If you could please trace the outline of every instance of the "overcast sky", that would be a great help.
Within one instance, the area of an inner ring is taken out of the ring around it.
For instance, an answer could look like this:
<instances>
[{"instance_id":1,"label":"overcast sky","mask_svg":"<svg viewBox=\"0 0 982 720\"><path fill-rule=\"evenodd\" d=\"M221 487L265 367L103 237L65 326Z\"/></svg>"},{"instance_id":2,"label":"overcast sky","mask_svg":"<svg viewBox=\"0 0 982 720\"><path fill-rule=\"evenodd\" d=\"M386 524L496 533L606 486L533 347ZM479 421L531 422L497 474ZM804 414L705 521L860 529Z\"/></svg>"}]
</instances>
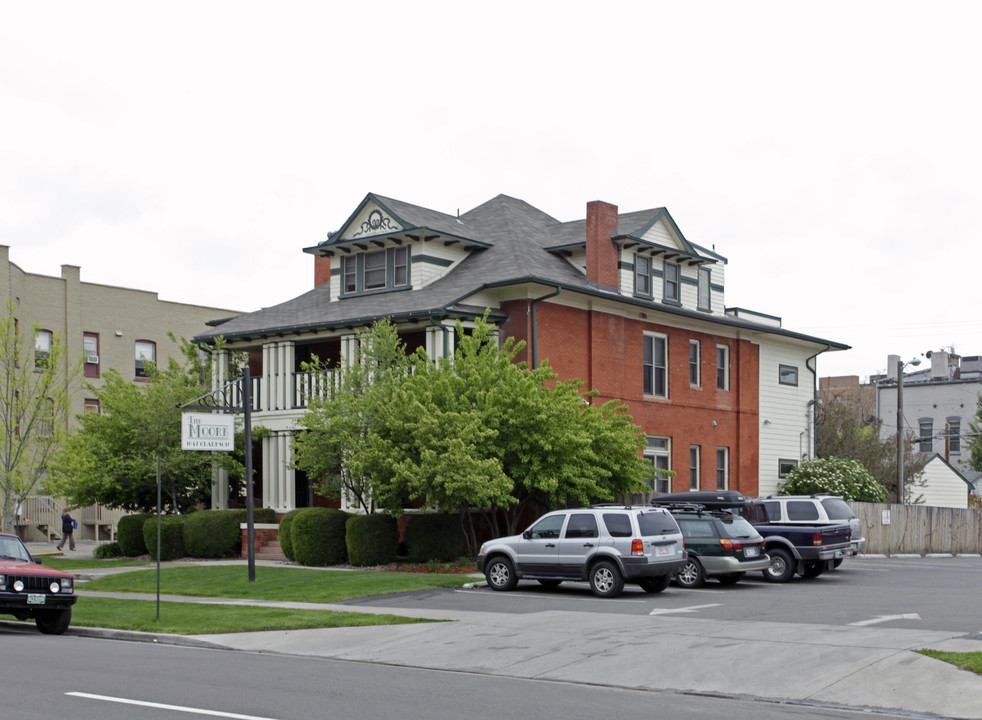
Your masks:
<instances>
[{"instance_id":1,"label":"overcast sky","mask_svg":"<svg viewBox=\"0 0 982 720\"><path fill-rule=\"evenodd\" d=\"M727 257L725 303L783 317L784 327L850 345L854 349L820 356L819 375L868 374L885 370L888 353L911 357L952 345L962 355L982 354L979 277L982 266L982 155L980 93L982 3L973 2L458 2L31 2L0 0L0 240L23 271L58 276L62 264L81 265L82 280L157 291L162 299L248 311L285 301L313 286L313 258L301 252L338 228L369 191L449 213L464 212L501 193L520 198L563 221L584 218L587 201L604 199L626 212L665 205L687 238Z\"/></svg>"}]
</instances>

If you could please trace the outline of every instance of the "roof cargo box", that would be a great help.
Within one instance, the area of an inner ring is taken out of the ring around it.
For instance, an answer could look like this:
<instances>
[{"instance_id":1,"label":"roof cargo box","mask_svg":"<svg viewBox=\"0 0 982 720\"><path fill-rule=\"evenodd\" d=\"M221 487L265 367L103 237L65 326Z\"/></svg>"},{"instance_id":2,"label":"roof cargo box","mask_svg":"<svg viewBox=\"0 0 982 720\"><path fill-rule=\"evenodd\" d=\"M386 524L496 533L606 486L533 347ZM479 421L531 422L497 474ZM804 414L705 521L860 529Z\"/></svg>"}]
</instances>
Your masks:
<instances>
[{"instance_id":1,"label":"roof cargo box","mask_svg":"<svg viewBox=\"0 0 982 720\"><path fill-rule=\"evenodd\" d=\"M662 506L680 504L698 504L710 508L741 508L746 505L747 499L737 491L689 491L691 492L659 493L650 501L652 505Z\"/></svg>"}]
</instances>

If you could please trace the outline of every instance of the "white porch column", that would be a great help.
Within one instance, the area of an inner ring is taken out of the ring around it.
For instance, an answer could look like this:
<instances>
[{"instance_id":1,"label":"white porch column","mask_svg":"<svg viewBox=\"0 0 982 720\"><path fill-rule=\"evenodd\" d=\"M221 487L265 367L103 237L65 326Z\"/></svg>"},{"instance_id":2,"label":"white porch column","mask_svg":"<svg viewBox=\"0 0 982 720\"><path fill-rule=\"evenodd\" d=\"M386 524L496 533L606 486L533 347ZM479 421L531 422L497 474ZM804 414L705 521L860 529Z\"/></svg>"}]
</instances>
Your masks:
<instances>
[{"instance_id":1,"label":"white porch column","mask_svg":"<svg viewBox=\"0 0 982 720\"><path fill-rule=\"evenodd\" d=\"M291 467L292 461L292 432L278 433L279 453L281 459L279 476L280 488L279 496L280 502L276 509L282 511L291 510L296 507L296 499L295 470Z\"/></svg>"},{"instance_id":2,"label":"white porch column","mask_svg":"<svg viewBox=\"0 0 982 720\"><path fill-rule=\"evenodd\" d=\"M358 341L355 334L341 336L341 352L340 363L342 371L347 368L351 367L355 363L357 356Z\"/></svg>"},{"instance_id":3,"label":"white porch column","mask_svg":"<svg viewBox=\"0 0 982 720\"><path fill-rule=\"evenodd\" d=\"M275 408L275 394L276 360L276 343L265 343L263 347L262 393L261 404L261 410L268 411Z\"/></svg>"},{"instance_id":4,"label":"white porch column","mask_svg":"<svg viewBox=\"0 0 982 720\"><path fill-rule=\"evenodd\" d=\"M278 508L278 500L277 496L278 484L276 476L279 465L278 448L274 432L262 439L263 463L263 490L262 507Z\"/></svg>"},{"instance_id":5,"label":"white porch column","mask_svg":"<svg viewBox=\"0 0 982 720\"><path fill-rule=\"evenodd\" d=\"M228 475L226 470L213 465L212 470L211 509L228 509L229 492ZM211 384L212 390L216 390L224 386L229 379L230 357L228 350L222 350L212 355L211 370Z\"/></svg>"},{"instance_id":6,"label":"white porch column","mask_svg":"<svg viewBox=\"0 0 982 720\"><path fill-rule=\"evenodd\" d=\"M452 326L446 325L446 330L440 327L434 326L428 326L426 329L426 351L429 356L434 362L439 358L445 357L444 350L446 346L446 356L452 358L455 346L454 336L455 332Z\"/></svg>"},{"instance_id":7,"label":"white porch column","mask_svg":"<svg viewBox=\"0 0 982 720\"><path fill-rule=\"evenodd\" d=\"M295 366L295 343L291 341L285 341L278 344L278 363L279 377L278 381L279 393L279 401L276 409L287 410L292 409L294 405L293 373Z\"/></svg>"}]
</instances>

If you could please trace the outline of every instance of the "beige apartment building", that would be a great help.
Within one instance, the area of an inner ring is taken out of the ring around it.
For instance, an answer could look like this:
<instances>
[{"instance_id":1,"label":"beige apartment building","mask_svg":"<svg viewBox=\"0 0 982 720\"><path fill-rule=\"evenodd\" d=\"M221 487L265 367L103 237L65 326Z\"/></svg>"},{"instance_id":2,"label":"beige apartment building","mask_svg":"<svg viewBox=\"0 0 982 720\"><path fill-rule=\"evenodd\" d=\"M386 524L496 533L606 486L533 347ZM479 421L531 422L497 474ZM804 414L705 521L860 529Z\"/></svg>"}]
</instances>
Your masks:
<instances>
[{"instance_id":1,"label":"beige apartment building","mask_svg":"<svg viewBox=\"0 0 982 720\"><path fill-rule=\"evenodd\" d=\"M181 360L179 338L192 338L208 329L206 324L240 314L232 310L160 300L156 292L83 282L79 266L62 265L60 278L26 272L10 261L10 247L0 245L0 303L12 302L19 327L26 332L36 324L41 328L34 345L39 352L58 335L65 344L69 358L82 358L85 377L74 386L69 425L73 424L77 415L100 411L98 401L88 385L100 387L107 370L113 369L134 382L142 382L146 362L165 364L172 358ZM22 531L33 532L48 525L48 513L60 510L50 498L31 498L23 507ZM110 529L101 519L109 516L101 508L78 509L81 515L77 537L98 538ZM168 334L173 334L178 342L171 340Z\"/></svg>"}]
</instances>

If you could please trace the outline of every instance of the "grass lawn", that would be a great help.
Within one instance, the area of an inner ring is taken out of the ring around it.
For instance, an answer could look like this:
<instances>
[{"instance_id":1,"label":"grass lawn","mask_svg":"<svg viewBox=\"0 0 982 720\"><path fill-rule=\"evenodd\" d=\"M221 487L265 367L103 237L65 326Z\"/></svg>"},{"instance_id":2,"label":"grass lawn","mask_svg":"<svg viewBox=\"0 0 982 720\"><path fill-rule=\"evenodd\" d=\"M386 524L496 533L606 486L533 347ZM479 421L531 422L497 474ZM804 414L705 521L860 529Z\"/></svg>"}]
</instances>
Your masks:
<instances>
[{"instance_id":1,"label":"grass lawn","mask_svg":"<svg viewBox=\"0 0 982 720\"><path fill-rule=\"evenodd\" d=\"M390 615L375 615L364 613L309 610L171 602L160 602L160 621L156 620L157 606L155 601L141 600L120 600L108 598L80 597L73 607L72 626L109 628L123 630L187 635L278 630L403 624L435 621Z\"/></svg>"},{"instance_id":2,"label":"grass lawn","mask_svg":"<svg viewBox=\"0 0 982 720\"><path fill-rule=\"evenodd\" d=\"M144 560L128 559L111 559L107 560L97 559L79 559L60 557L39 556L43 565L51 568L70 572L80 569L85 569L115 567L134 567L139 566L150 567L155 565Z\"/></svg>"},{"instance_id":3,"label":"grass lawn","mask_svg":"<svg viewBox=\"0 0 982 720\"><path fill-rule=\"evenodd\" d=\"M441 587L458 587L475 579L464 576L436 574L309 569L293 567L256 567L256 581L249 583L247 568L241 565L206 565L162 568L160 594L321 603L330 603L353 598ZM79 591L94 590L112 592L156 593L156 569L125 572L77 585Z\"/></svg>"},{"instance_id":4,"label":"grass lawn","mask_svg":"<svg viewBox=\"0 0 982 720\"><path fill-rule=\"evenodd\" d=\"M923 655L941 660L957 666L963 669L982 674L982 652L947 652L931 650L920 650L919 652Z\"/></svg>"}]
</instances>

